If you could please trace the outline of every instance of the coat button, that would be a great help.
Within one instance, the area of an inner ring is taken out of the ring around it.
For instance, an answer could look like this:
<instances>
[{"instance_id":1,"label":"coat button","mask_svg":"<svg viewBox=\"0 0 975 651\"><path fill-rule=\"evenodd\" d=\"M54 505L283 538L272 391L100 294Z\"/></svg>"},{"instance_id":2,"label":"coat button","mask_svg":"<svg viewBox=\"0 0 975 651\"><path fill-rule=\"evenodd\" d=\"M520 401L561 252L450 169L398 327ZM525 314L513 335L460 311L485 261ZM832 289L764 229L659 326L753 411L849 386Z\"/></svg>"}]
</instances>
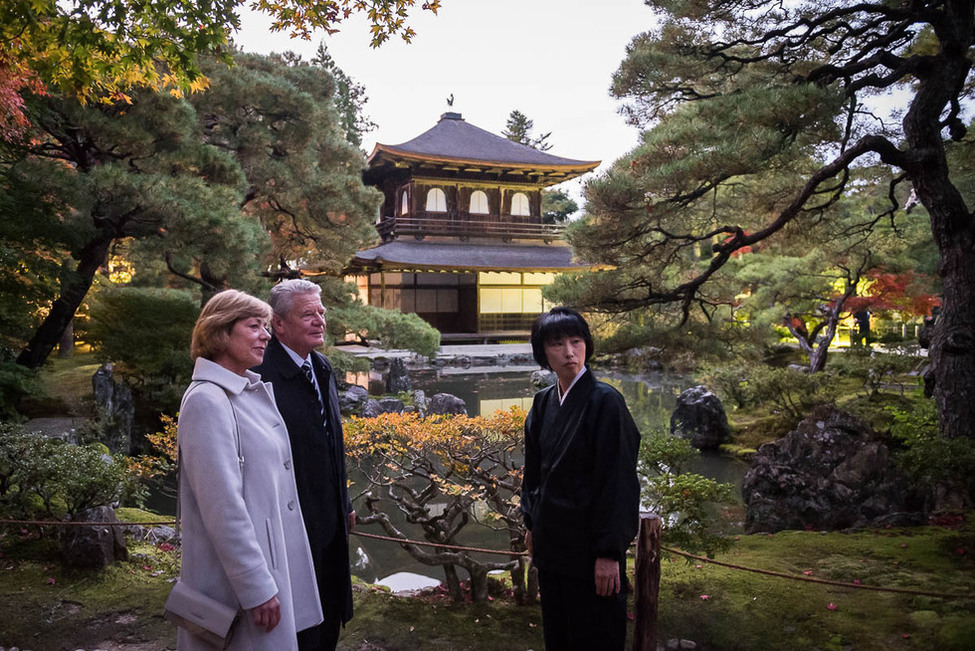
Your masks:
<instances>
[{"instance_id":1,"label":"coat button","mask_svg":"<svg viewBox=\"0 0 975 651\"><path fill-rule=\"evenodd\" d=\"M285 468L290 470L292 467L292 463L290 459L284 462L284 466Z\"/></svg>"},{"instance_id":2,"label":"coat button","mask_svg":"<svg viewBox=\"0 0 975 651\"><path fill-rule=\"evenodd\" d=\"M288 502L287 507L289 510L293 511L296 507L297 503L293 500L292 500Z\"/></svg>"}]
</instances>

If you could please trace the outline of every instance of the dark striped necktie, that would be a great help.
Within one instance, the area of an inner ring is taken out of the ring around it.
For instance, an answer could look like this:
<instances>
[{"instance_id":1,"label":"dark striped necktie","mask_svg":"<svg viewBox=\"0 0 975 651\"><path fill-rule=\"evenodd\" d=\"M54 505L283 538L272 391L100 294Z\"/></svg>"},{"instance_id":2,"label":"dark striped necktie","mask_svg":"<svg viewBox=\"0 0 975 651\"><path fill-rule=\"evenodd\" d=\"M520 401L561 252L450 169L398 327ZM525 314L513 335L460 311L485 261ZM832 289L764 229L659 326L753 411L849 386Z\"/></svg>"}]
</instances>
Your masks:
<instances>
[{"instance_id":1,"label":"dark striped necktie","mask_svg":"<svg viewBox=\"0 0 975 651\"><path fill-rule=\"evenodd\" d=\"M319 391L316 385L311 364L310 361L305 360L301 367L301 368L306 378L315 392L318 399L321 417L326 426L326 433L328 433L328 428L324 404L324 396Z\"/></svg>"}]
</instances>

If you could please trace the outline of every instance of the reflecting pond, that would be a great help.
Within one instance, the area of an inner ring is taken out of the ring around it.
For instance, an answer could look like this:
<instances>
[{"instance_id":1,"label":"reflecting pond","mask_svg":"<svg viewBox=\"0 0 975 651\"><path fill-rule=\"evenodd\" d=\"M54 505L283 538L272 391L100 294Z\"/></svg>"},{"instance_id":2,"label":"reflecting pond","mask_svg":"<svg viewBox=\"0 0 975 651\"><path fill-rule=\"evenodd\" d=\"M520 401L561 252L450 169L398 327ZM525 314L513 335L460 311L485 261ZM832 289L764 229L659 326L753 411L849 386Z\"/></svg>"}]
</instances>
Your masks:
<instances>
[{"instance_id":1,"label":"reflecting pond","mask_svg":"<svg viewBox=\"0 0 975 651\"><path fill-rule=\"evenodd\" d=\"M429 398L436 393L450 393L465 401L469 416L485 415L517 405L529 410L534 390L529 381L531 370L504 371L471 369L462 373L438 371L410 372L414 388L424 390ZM444 579L441 568L420 564L396 543L352 536L350 548L350 560L354 573L366 581L384 583L394 590L417 589ZM627 375L615 373L610 375L597 372L597 376L615 386L623 394L639 428L645 434L657 429L666 429L679 392L693 385L692 379L665 374ZM742 461L714 453L703 453L692 466L695 472L718 481L739 486L748 466ZM460 543L469 546L503 550L507 545L507 535L471 522L460 535ZM156 512L171 515L176 511L173 498L157 493L151 497L147 506ZM419 527L406 524L401 514L393 512L390 516L400 529L412 537L423 539ZM360 495L366 488L363 477L350 468L351 495ZM379 525L361 526L361 532L383 534ZM364 514L365 506L357 502L357 510Z\"/></svg>"},{"instance_id":2,"label":"reflecting pond","mask_svg":"<svg viewBox=\"0 0 975 651\"><path fill-rule=\"evenodd\" d=\"M508 409L514 404L529 410L535 389L529 384L531 370L505 371L471 369L463 374L435 371L410 373L413 387L424 391L428 398L437 393L448 393L464 399L470 416L488 415L499 409ZM597 376L616 387L624 396L638 426L643 433L669 428L669 420L679 393L693 384L692 380L667 374L627 375L615 373L610 375L597 372ZM394 543L352 536L351 559L353 572L366 581L385 583L384 578L396 575L389 583L393 590L420 588L425 578L443 579L441 568L422 565ZM739 486L748 466L745 462L714 453L700 455L692 470L706 477ZM460 537L460 544L491 549L506 549L508 536L472 522L466 526ZM423 539L419 527L406 524L400 514L390 514L397 526L408 535ZM354 496L365 490L361 476L350 472ZM378 525L361 527L362 532L383 534Z\"/></svg>"}]
</instances>

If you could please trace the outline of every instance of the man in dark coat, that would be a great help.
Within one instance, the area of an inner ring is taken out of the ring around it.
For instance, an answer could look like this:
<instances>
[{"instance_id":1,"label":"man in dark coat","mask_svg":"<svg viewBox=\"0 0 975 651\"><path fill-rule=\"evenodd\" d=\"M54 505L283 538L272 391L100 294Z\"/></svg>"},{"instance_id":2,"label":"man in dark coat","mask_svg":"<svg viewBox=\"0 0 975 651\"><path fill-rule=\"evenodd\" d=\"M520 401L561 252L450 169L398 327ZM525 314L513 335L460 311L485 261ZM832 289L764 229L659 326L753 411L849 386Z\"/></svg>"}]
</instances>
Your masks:
<instances>
[{"instance_id":1,"label":"man in dark coat","mask_svg":"<svg viewBox=\"0 0 975 651\"><path fill-rule=\"evenodd\" d=\"M329 360L315 349L323 344L326 313L321 302L319 286L306 280L287 280L274 287L268 301L273 311L272 320L273 338L268 342L263 363L254 369L263 379L273 385L276 404L283 417L289 433L299 498L312 552L325 621L319 626L298 633L300 651L335 650L341 627L352 618L352 600L348 545L348 536L355 524L355 514L348 495L342 426L336 382Z\"/></svg>"},{"instance_id":2,"label":"man in dark coat","mask_svg":"<svg viewBox=\"0 0 975 651\"><path fill-rule=\"evenodd\" d=\"M534 358L542 367L555 371L557 383L537 393L525 424L525 466L522 490L522 509L528 532L526 541L539 575L544 638L547 651L620 651L625 647L627 580L625 574L627 548L638 532L640 488L636 470L640 434L618 390L596 379L586 365L593 352L593 340L583 317L569 308L556 308L535 320L531 340Z\"/></svg>"}]
</instances>

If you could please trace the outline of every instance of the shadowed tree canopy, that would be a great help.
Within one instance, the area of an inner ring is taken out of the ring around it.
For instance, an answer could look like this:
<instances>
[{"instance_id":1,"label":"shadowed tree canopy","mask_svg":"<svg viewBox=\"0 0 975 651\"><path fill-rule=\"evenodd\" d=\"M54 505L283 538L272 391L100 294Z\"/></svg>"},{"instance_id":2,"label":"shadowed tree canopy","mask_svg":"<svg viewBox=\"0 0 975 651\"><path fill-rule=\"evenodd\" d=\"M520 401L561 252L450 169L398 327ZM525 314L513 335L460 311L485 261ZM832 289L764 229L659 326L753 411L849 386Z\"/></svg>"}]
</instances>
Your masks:
<instances>
[{"instance_id":1,"label":"shadowed tree canopy","mask_svg":"<svg viewBox=\"0 0 975 651\"><path fill-rule=\"evenodd\" d=\"M170 272L201 285L204 297L229 286L254 290L265 283L260 276L296 276L298 265L337 275L355 249L376 236L371 224L378 193L361 184L362 154L346 140L331 99L336 87L328 71L306 64L290 65L278 57L243 56L234 70L215 63L211 91L193 96L194 102L145 90L133 94L129 102L83 104L57 95L34 97L31 136L0 165L0 207L24 219L4 219L4 234L26 246L64 256L57 299L17 360L25 366L39 367L57 342L114 247L121 245L141 260L164 259Z\"/></svg>"},{"instance_id":2,"label":"shadowed tree canopy","mask_svg":"<svg viewBox=\"0 0 975 651\"><path fill-rule=\"evenodd\" d=\"M886 207L864 215L852 232L867 232L884 222L896 229L904 216L902 201L911 191L927 211L939 258L943 308L931 348L935 395L945 437L975 437L975 223L970 206L972 198L953 176L945 145L966 140L963 106L971 97L975 2L968 0L845 3L816 1L705 0L694 2L657 0L646 3L657 11L657 27L635 38L613 80L612 93L625 101L624 113L631 122L647 128L638 146L586 189L588 217L570 228L570 240L584 260L616 266L615 270L573 281L570 289L579 304L602 311L627 312L675 304L684 321L694 312L710 317L724 304L710 284L728 282L726 266L733 254L786 234L788 226L799 230L835 217L831 208L858 183L857 169L879 166L887 170ZM883 108L904 106L893 114Z\"/></svg>"},{"instance_id":3,"label":"shadowed tree canopy","mask_svg":"<svg viewBox=\"0 0 975 651\"><path fill-rule=\"evenodd\" d=\"M223 257L213 264L222 272L234 271L240 278L256 277L257 263L253 252L267 245L267 237L257 220L249 219L239 209L246 186L240 166L226 153L204 143L195 112L185 101L147 91L133 96L131 103L84 105L57 95L35 98L30 141L0 168L0 204L5 207L4 233L36 251L33 256L63 259L57 297L17 360L28 368L41 365L67 327L116 243L128 240L153 240L175 243L189 252L220 251Z\"/></svg>"},{"instance_id":4,"label":"shadowed tree canopy","mask_svg":"<svg viewBox=\"0 0 975 651\"><path fill-rule=\"evenodd\" d=\"M0 136L10 127L16 129L23 114L16 100L17 90L36 79L52 89L83 101L94 98L119 99L137 85L183 93L204 89L207 82L198 56L211 55L226 63L230 62L229 38L240 26L239 12L244 0L4 0L0 9ZM273 17L271 30L308 41L317 28L333 34L351 14L366 13L370 26L370 41L374 48L397 34L409 43L415 33L407 23L410 12L418 8L415 0L255 0L250 6ZM418 9L438 12L440 0L422 2Z\"/></svg>"},{"instance_id":5,"label":"shadowed tree canopy","mask_svg":"<svg viewBox=\"0 0 975 651\"><path fill-rule=\"evenodd\" d=\"M236 54L234 67L229 68L216 62L203 66L213 83L209 91L189 97L199 119L205 143L237 161L246 180L245 194L237 207L245 214L256 219L270 237L272 248L269 255L260 261L264 273L272 278L297 277L299 267L337 276L354 253L376 237L372 222L380 193L363 185L360 174L365 162L360 151L346 140L346 134L334 102L338 91L336 79L325 69L292 58ZM173 272L196 279L208 293L227 287L230 269L218 274L197 255L187 256L182 242L172 242L173 248L164 251ZM166 243L158 240L145 243L150 247Z\"/></svg>"}]
</instances>

